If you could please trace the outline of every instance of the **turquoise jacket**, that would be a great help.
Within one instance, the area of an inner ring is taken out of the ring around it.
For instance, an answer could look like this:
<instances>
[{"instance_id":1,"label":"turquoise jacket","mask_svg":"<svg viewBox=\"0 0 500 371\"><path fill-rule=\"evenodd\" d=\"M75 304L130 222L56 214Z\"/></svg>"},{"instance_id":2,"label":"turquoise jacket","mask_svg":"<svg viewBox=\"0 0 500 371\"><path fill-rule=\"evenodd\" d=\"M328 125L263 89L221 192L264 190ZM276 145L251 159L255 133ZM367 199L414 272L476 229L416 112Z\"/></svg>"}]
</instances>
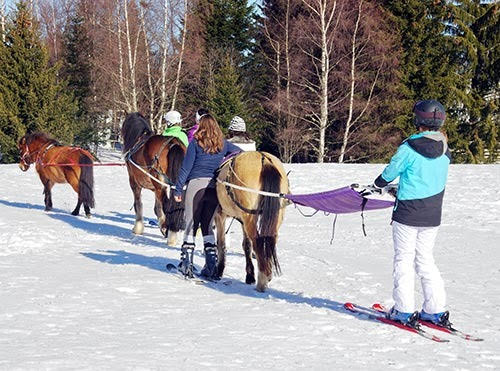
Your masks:
<instances>
[{"instance_id":1,"label":"turquoise jacket","mask_svg":"<svg viewBox=\"0 0 500 371\"><path fill-rule=\"evenodd\" d=\"M443 199L451 156L448 148L446 139L442 133L434 131L426 131L411 136L401 144L396 153L382 173L375 181L375 185L383 187L399 177L399 183L396 202L393 212L392 219L400 223L412 226L430 227L440 225Z\"/></svg>"}]
</instances>

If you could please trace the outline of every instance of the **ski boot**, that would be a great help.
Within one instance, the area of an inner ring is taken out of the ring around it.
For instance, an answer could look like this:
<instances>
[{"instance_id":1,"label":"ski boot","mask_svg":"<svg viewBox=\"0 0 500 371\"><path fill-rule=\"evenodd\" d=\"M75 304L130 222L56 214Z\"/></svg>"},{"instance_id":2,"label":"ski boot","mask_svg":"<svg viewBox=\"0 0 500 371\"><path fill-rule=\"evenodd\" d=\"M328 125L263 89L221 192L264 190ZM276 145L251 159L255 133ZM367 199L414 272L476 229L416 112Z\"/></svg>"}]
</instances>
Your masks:
<instances>
[{"instance_id":1,"label":"ski boot","mask_svg":"<svg viewBox=\"0 0 500 371\"><path fill-rule=\"evenodd\" d=\"M217 256L216 245L212 243L204 243L205 266L201 270L200 274L205 277L216 280L220 278L217 273Z\"/></svg>"},{"instance_id":2,"label":"ski boot","mask_svg":"<svg viewBox=\"0 0 500 371\"><path fill-rule=\"evenodd\" d=\"M411 313L401 312L392 307L388 313L387 311L386 318L387 318L391 320L399 322L407 326L412 327L416 327L418 323L419 316L419 312L417 311Z\"/></svg>"},{"instance_id":3,"label":"ski boot","mask_svg":"<svg viewBox=\"0 0 500 371\"><path fill-rule=\"evenodd\" d=\"M422 310L419 315L420 319L424 321L430 322L436 325L444 327L450 327L451 325L450 321L449 320L449 311L442 312L433 314L426 313L426 312Z\"/></svg>"},{"instance_id":4,"label":"ski boot","mask_svg":"<svg viewBox=\"0 0 500 371\"><path fill-rule=\"evenodd\" d=\"M193 269L193 254L195 245L194 243L184 242L181 248L181 254L180 261L178 267L179 272L181 272L185 277L190 278L194 278Z\"/></svg>"}]
</instances>

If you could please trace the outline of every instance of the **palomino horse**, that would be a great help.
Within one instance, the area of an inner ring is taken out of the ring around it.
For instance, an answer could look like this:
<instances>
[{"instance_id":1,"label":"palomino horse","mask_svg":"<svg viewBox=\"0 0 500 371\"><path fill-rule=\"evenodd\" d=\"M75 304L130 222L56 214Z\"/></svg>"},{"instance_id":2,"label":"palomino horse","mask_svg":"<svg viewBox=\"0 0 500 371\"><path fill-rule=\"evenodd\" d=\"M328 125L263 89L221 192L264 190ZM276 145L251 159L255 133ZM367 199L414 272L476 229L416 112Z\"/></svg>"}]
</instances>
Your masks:
<instances>
[{"instance_id":1,"label":"palomino horse","mask_svg":"<svg viewBox=\"0 0 500 371\"><path fill-rule=\"evenodd\" d=\"M271 279L273 268L278 275L280 270L276 249L278 231L284 216L284 207L288 204L283 198L260 194L251 190L271 193L276 196L290 193L288 179L282 164L279 159L269 153L251 151L238 154L222 165L217 180L217 193L220 205L216 213L215 220L217 231L218 263L218 276L222 276L225 266L225 217L234 217L242 224L243 236L243 245L246 261L246 283L251 284L255 283L254 267L252 261L252 248L255 253L258 265L258 280L256 289L262 292L266 290L268 283Z\"/></svg>"},{"instance_id":2,"label":"palomino horse","mask_svg":"<svg viewBox=\"0 0 500 371\"><path fill-rule=\"evenodd\" d=\"M136 218L133 230L134 234L142 234L144 229L143 218L143 208L141 198L142 187L155 192L155 203L154 210L159 222L160 229L164 236L169 238L168 245L174 245L176 240L176 232L183 228L183 217L184 205L175 202L171 194L170 186L175 184L185 153L186 149L180 140L174 137L167 137L159 135L154 135L149 124L145 118L138 113L131 113L126 118L122 126L121 132L124 144L123 152L126 156L126 160L129 177L129 183L134 195L134 206Z\"/></svg>"},{"instance_id":3,"label":"palomino horse","mask_svg":"<svg viewBox=\"0 0 500 371\"><path fill-rule=\"evenodd\" d=\"M27 134L21 138L18 144L21 156L19 166L23 171L27 171L31 164L35 163L35 167L44 186L45 202L45 211L52 210L52 202L51 190L55 183L69 183L78 195L78 202L71 215L78 215L83 202L86 217L90 217L90 208L94 208L95 200L94 202L93 157L89 152L78 147L62 146L55 140L43 133L35 133L31 134Z\"/></svg>"}]
</instances>

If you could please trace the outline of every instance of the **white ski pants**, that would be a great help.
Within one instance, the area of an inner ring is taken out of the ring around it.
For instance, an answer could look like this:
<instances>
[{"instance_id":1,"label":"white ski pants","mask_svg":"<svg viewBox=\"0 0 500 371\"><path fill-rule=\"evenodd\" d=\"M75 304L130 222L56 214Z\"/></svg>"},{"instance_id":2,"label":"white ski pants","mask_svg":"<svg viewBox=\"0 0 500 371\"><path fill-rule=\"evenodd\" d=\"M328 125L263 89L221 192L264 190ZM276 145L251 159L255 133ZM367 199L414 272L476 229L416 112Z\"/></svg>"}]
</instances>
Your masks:
<instances>
[{"instance_id":1,"label":"white ski pants","mask_svg":"<svg viewBox=\"0 0 500 371\"><path fill-rule=\"evenodd\" d=\"M430 314L443 312L445 309L446 297L443 280L438 269L435 264L433 254L433 250L437 234L439 227L415 227L406 225L393 221L394 262L393 273L394 284L393 295L396 310L408 313L415 311L415 301L414 297L415 285L414 281L416 272L421 282L424 298L424 302L422 308L425 312Z\"/></svg>"}]
</instances>

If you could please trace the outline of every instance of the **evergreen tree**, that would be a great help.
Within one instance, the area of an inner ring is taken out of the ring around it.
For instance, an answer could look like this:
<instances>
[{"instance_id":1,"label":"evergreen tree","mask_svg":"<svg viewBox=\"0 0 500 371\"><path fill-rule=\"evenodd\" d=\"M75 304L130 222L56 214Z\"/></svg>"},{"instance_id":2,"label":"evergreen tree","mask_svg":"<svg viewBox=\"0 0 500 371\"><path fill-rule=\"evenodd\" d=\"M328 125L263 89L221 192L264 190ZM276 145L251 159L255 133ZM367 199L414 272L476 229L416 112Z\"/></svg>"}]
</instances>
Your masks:
<instances>
[{"instance_id":1,"label":"evergreen tree","mask_svg":"<svg viewBox=\"0 0 500 371\"><path fill-rule=\"evenodd\" d=\"M416 101L426 99L437 99L448 108L455 102L453 96L457 78L451 57L452 44L450 39L445 33L445 23L449 10L446 0L413 0L409 1L383 0L383 6L392 14L394 23L398 28L397 32L400 34L403 53L400 63L401 67L402 93L404 99L400 102L404 107L404 112L408 113L397 118L397 124L405 136L411 134L414 130L412 123L412 107Z\"/></svg>"},{"instance_id":2,"label":"evergreen tree","mask_svg":"<svg viewBox=\"0 0 500 371\"><path fill-rule=\"evenodd\" d=\"M0 100L0 138L2 150L6 155L4 161L14 161L18 156L16 142L25 132L42 131L49 133L59 140L68 142L72 142L75 125L75 114L76 108L71 94L67 94L65 84L57 81L58 66L48 67L48 52L41 43L37 28L25 2L19 2L12 20L7 25L6 29L5 42L0 45L0 91L2 96Z\"/></svg>"},{"instance_id":3,"label":"evergreen tree","mask_svg":"<svg viewBox=\"0 0 500 371\"><path fill-rule=\"evenodd\" d=\"M73 92L77 107L76 116L78 123L74 141L77 144L85 147L92 143L98 144L99 140L99 135L98 124L96 114L91 108L91 100L93 93L91 73L92 71L91 58L93 54L93 47L92 42L88 35L84 17L77 10L77 14L71 17L64 33L64 48L63 63L61 71L61 76L66 79L69 89Z\"/></svg>"},{"instance_id":4,"label":"evergreen tree","mask_svg":"<svg viewBox=\"0 0 500 371\"><path fill-rule=\"evenodd\" d=\"M250 85L242 77L248 69L249 57L253 44L254 11L252 6L248 4L247 0L200 0L193 10L193 14L190 20L191 28L188 32L187 40L188 50L186 55L192 55L197 61L196 65L192 65L187 61L190 68L190 73L182 87L182 103L187 106L205 106L213 112L223 128L227 128L232 117L238 115L244 118L248 128L252 129L254 122L252 116L251 100L247 99ZM190 50L191 46L197 50Z\"/></svg>"},{"instance_id":5,"label":"evergreen tree","mask_svg":"<svg viewBox=\"0 0 500 371\"><path fill-rule=\"evenodd\" d=\"M221 66L215 71L209 79L206 92L207 104L208 109L215 115L220 125L223 129L227 129L232 118L236 115L242 117L245 121L249 121L249 116L246 104L244 89L241 83L239 74L233 58L229 55L221 56Z\"/></svg>"},{"instance_id":6,"label":"evergreen tree","mask_svg":"<svg viewBox=\"0 0 500 371\"><path fill-rule=\"evenodd\" d=\"M204 24L204 35L207 48L214 49L235 50L242 56L250 51L252 43L253 17L253 6L249 6L246 0L200 0L197 11Z\"/></svg>"},{"instance_id":7,"label":"evergreen tree","mask_svg":"<svg viewBox=\"0 0 500 371\"><path fill-rule=\"evenodd\" d=\"M498 3L486 3L475 0L460 0L452 3L453 16L448 31L454 38L456 49L454 54L459 68L458 72L462 79L462 88L456 91L462 104L457 107L457 112L461 118L458 127L458 133L463 139L459 154L461 161L475 162L494 161L498 145L498 119L500 92L500 30L499 13L500 7ZM489 154L488 158L484 155L487 148Z\"/></svg>"}]
</instances>

